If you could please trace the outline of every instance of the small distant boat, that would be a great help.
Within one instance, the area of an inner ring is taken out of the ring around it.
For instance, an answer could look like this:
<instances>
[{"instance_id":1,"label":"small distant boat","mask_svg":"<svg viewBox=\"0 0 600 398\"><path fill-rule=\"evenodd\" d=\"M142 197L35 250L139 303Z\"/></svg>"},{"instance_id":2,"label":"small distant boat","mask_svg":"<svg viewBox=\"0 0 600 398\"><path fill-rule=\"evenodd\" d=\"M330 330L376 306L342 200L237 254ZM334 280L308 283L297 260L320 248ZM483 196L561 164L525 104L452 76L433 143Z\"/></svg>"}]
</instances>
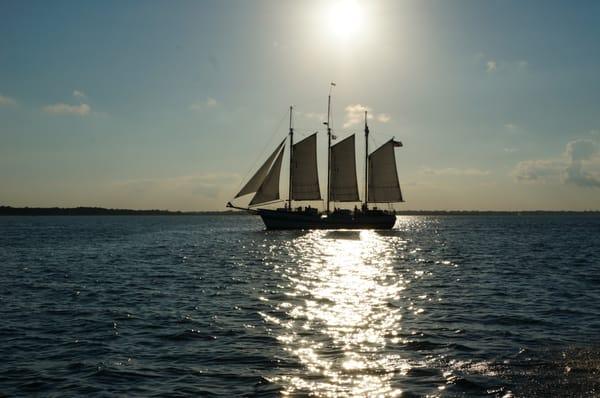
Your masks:
<instances>
[{"instance_id":1,"label":"small distant boat","mask_svg":"<svg viewBox=\"0 0 600 398\"><path fill-rule=\"evenodd\" d=\"M299 229L392 229L396 220L395 211L379 209L376 205L403 202L395 161L395 148L403 146L401 142L391 139L369 154L368 145L369 130L366 111L364 128L365 142L364 198L359 209L357 205L353 210L331 208L331 202L351 202L360 203L358 188L355 154L355 135L353 134L332 145L333 136L330 121L331 91L328 98L327 128L328 150L327 185L325 203L323 212L312 206L294 207L294 201L323 201L319 184L317 157L317 132L294 144L293 107L290 107L289 136L283 140L233 199L254 193L248 207L240 207L228 202L227 207L248 211L261 217L267 229L272 230ZM286 140L289 141L290 154L289 167L289 191L287 200L281 199L279 189L281 171ZM284 208L268 209L263 206L285 201Z\"/></svg>"}]
</instances>

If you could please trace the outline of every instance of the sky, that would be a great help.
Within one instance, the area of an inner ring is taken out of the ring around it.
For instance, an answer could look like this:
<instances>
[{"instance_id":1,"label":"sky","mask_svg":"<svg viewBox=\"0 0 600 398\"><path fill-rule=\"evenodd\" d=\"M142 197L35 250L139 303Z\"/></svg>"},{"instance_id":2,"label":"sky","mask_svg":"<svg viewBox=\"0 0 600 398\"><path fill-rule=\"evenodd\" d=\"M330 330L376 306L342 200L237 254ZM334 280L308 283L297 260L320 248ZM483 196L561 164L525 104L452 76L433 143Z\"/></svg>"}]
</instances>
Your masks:
<instances>
[{"instance_id":1,"label":"sky","mask_svg":"<svg viewBox=\"0 0 600 398\"><path fill-rule=\"evenodd\" d=\"M0 206L94 206L142 209L221 210L287 133L289 105L295 105L294 124L297 140L319 130L320 163L326 158L323 124L330 81L337 83L332 93L332 127L339 138L357 132L359 171L361 166L363 109L370 110L371 149L394 137L405 144L396 151L399 178L406 203L395 205L398 210L436 209L447 210L600 210L600 1L442 0L168 1L118 1L0 1Z\"/></svg>"}]
</instances>

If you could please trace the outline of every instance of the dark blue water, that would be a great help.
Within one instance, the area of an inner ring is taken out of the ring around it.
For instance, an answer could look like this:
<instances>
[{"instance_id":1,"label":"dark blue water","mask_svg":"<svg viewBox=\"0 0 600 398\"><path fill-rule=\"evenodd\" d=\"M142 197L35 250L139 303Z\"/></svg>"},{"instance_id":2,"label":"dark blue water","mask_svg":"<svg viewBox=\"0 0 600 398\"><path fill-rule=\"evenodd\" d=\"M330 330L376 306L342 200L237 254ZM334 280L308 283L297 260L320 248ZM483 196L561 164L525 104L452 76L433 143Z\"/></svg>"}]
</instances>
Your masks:
<instances>
[{"instance_id":1,"label":"dark blue water","mask_svg":"<svg viewBox=\"0 0 600 398\"><path fill-rule=\"evenodd\" d=\"M600 388L600 217L576 216L491 216L399 217L395 230L383 232L363 231L265 232L259 218L248 216L114 217L0 217L0 394L54 396L94 395L147 396L404 396L599 396Z\"/></svg>"}]
</instances>

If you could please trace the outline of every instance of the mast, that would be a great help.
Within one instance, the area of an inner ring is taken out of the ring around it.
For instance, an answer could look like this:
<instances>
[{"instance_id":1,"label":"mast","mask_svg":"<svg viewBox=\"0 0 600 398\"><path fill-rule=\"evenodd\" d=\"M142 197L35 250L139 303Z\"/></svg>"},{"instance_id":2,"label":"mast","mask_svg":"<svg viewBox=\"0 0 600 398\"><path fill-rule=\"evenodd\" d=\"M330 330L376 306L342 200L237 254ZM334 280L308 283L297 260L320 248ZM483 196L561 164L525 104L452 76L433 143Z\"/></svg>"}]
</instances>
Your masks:
<instances>
[{"instance_id":1,"label":"mast","mask_svg":"<svg viewBox=\"0 0 600 398\"><path fill-rule=\"evenodd\" d=\"M288 207L291 212L292 207L293 187L292 183L293 175L293 135L292 118L293 106L290 106L289 121L289 140L290 148L289 171L289 190Z\"/></svg>"},{"instance_id":2,"label":"mast","mask_svg":"<svg viewBox=\"0 0 600 398\"><path fill-rule=\"evenodd\" d=\"M365 161L364 184L364 210L368 210L368 154L368 143L369 129L367 123L367 112L365 109L365 125L364 129L365 137Z\"/></svg>"},{"instance_id":3,"label":"mast","mask_svg":"<svg viewBox=\"0 0 600 398\"><path fill-rule=\"evenodd\" d=\"M329 213L330 209L330 185L331 163L331 135L330 116L331 94L332 89L335 85L335 83L331 82L330 87L328 98L327 121L325 124L327 125L328 144L327 149L328 147L328 156L327 179L327 185L326 206L326 212Z\"/></svg>"}]
</instances>

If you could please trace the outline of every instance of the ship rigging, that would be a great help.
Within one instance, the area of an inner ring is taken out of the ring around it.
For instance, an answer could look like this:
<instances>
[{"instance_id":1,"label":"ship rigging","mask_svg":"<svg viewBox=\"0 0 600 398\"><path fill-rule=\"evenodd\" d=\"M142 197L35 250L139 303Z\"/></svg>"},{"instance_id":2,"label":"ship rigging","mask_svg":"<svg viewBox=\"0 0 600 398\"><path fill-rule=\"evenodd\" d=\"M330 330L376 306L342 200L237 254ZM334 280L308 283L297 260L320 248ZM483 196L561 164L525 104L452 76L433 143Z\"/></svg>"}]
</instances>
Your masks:
<instances>
[{"instance_id":1,"label":"ship rigging","mask_svg":"<svg viewBox=\"0 0 600 398\"><path fill-rule=\"evenodd\" d=\"M293 201L322 201L317 162L317 132L296 143L294 142L293 107L289 107L289 136L281 142L263 164L236 195L234 199L254 193L247 207L240 207L228 202L227 207L244 210L260 215L268 229L392 229L396 219L394 211L384 211L374 206L370 209L369 204L397 203L403 200L396 167L395 148L401 147L402 143L392 138L371 153L368 151L369 131L367 110L364 116L365 151L364 192L361 209L355 206L354 211L335 208L331 211L330 202L361 202L358 189L355 144L355 133L332 145L331 110L331 89L328 96L327 120L324 124L327 130L327 163L325 209L321 212L311 206L294 208ZM274 210L263 207L281 200L279 186L286 140L290 144L288 197L284 207Z\"/></svg>"}]
</instances>

